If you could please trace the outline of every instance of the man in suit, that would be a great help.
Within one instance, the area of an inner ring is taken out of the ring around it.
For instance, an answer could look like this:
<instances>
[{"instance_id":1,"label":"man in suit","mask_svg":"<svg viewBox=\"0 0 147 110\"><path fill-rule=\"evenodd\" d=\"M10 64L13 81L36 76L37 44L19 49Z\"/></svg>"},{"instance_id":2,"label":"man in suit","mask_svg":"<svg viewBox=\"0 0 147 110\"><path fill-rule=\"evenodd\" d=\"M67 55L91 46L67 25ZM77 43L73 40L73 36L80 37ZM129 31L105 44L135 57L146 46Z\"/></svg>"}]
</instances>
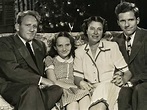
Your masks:
<instances>
[{"instance_id":1,"label":"man in suit","mask_svg":"<svg viewBox=\"0 0 147 110\"><path fill-rule=\"evenodd\" d=\"M44 72L44 65L43 60L46 54L46 50L45 45L44 43L40 41L35 39L35 37L40 19L40 15L37 12L29 10L22 12L18 13L16 20L15 28L16 30L16 34L11 36L5 37L0 38L0 89L0 93L7 102L8 102L15 107L15 110L51 110L55 104L60 98L62 94L62 90L59 86L53 85L53 82L46 78Z\"/></svg>"},{"instance_id":2,"label":"man in suit","mask_svg":"<svg viewBox=\"0 0 147 110\"><path fill-rule=\"evenodd\" d=\"M138 27L140 20L139 15L139 11L137 7L136 7L134 3L125 2L121 2L123 3L118 4L115 9L115 11L118 21L117 19L118 24L123 32L114 35L113 41L115 41L118 43L120 50L122 53L128 65L131 72L132 72L133 76L128 84L128 87L122 87L122 88L119 94L118 103L118 109L121 110L147 110L147 96L146 98L147 90L147 30Z\"/></svg>"}]
</instances>

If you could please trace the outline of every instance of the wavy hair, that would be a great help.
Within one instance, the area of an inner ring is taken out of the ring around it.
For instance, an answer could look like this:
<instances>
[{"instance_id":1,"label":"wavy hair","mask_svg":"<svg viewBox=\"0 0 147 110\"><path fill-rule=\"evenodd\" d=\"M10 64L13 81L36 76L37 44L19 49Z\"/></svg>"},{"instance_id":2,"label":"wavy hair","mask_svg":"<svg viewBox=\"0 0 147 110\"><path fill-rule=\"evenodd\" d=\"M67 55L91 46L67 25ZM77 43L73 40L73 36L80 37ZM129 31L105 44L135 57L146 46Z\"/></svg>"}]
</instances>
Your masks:
<instances>
[{"instance_id":1,"label":"wavy hair","mask_svg":"<svg viewBox=\"0 0 147 110\"><path fill-rule=\"evenodd\" d=\"M121 2L121 3L117 5L115 9L115 13L118 19L118 15L121 13L124 13L129 11L133 11L135 15L136 18L140 17L139 16L139 11L138 7L135 7L137 6L133 3L127 2Z\"/></svg>"},{"instance_id":2,"label":"wavy hair","mask_svg":"<svg viewBox=\"0 0 147 110\"><path fill-rule=\"evenodd\" d=\"M30 15L36 18L37 22L40 23L41 17L38 12L31 10L26 10L28 11L19 12L16 17L16 22L15 20L16 23L21 24L22 20L25 16Z\"/></svg>"},{"instance_id":3,"label":"wavy hair","mask_svg":"<svg viewBox=\"0 0 147 110\"><path fill-rule=\"evenodd\" d=\"M66 31L64 32L58 32L60 33L56 35L52 40L51 48L49 52L48 53L49 56L54 57L57 55L58 55L57 50L56 51L54 47L56 46L57 40L59 37L65 37L69 39L71 44L71 50L69 56L70 57L71 55L74 59L75 55L75 49L76 49L75 45L75 41L73 37L67 32Z\"/></svg>"},{"instance_id":4,"label":"wavy hair","mask_svg":"<svg viewBox=\"0 0 147 110\"><path fill-rule=\"evenodd\" d=\"M89 24L93 21L102 23L103 27L103 36L102 36L103 38L107 29L107 21L103 18L100 16L92 16L87 19L85 19L81 27L83 31L85 36L88 37L87 35L87 31Z\"/></svg>"}]
</instances>

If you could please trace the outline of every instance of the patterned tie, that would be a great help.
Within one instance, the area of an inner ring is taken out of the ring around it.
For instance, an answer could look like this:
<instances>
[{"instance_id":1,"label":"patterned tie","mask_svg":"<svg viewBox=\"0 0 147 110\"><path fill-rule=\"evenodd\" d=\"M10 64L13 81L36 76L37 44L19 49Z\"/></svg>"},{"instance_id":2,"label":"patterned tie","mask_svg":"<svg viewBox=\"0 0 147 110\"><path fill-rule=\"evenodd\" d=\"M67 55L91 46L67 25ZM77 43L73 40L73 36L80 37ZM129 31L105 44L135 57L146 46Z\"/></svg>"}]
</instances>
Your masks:
<instances>
[{"instance_id":1,"label":"patterned tie","mask_svg":"<svg viewBox=\"0 0 147 110\"><path fill-rule=\"evenodd\" d=\"M32 58L35 63L36 64L37 64L36 61L36 59L33 52L29 42L26 42L26 46Z\"/></svg>"},{"instance_id":2,"label":"patterned tie","mask_svg":"<svg viewBox=\"0 0 147 110\"><path fill-rule=\"evenodd\" d=\"M132 49L131 44L131 37L129 37L126 39L127 43L127 52L130 57L131 51L131 47Z\"/></svg>"}]
</instances>

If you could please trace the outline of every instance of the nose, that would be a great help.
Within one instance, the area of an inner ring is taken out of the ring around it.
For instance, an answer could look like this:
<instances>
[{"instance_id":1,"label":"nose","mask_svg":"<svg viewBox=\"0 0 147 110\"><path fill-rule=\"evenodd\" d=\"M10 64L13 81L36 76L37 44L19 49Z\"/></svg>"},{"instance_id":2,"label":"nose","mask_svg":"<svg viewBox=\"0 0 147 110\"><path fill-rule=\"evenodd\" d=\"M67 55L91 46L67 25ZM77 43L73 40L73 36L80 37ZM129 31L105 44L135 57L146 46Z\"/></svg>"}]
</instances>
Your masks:
<instances>
[{"instance_id":1,"label":"nose","mask_svg":"<svg viewBox=\"0 0 147 110\"><path fill-rule=\"evenodd\" d=\"M64 47L63 45L63 51L67 50L66 49L65 45Z\"/></svg>"},{"instance_id":2,"label":"nose","mask_svg":"<svg viewBox=\"0 0 147 110\"><path fill-rule=\"evenodd\" d=\"M95 36L96 35L98 34L98 30L96 28L94 31Z\"/></svg>"},{"instance_id":3,"label":"nose","mask_svg":"<svg viewBox=\"0 0 147 110\"><path fill-rule=\"evenodd\" d=\"M125 24L126 27L129 26L129 21L126 21Z\"/></svg>"},{"instance_id":4,"label":"nose","mask_svg":"<svg viewBox=\"0 0 147 110\"><path fill-rule=\"evenodd\" d=\"M34 31L34 27L32 26L30 26L30 31Z\"/></svg>"}]
</instances>

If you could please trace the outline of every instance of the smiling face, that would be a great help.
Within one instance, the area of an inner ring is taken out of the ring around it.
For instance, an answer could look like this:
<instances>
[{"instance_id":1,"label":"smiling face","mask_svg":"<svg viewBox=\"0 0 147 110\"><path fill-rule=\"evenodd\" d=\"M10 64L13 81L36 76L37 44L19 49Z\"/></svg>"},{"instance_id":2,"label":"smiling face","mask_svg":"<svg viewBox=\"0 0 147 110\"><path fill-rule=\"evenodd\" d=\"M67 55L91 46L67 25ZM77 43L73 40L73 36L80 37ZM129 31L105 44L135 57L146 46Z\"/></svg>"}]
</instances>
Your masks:
<instances>
[{"instance_id":1,"label":"smiling face","mask_svg":"<svg viewBox=\"0 0 147 110\"><path fill-rule=\"evenodd\" d=\"M16 24L15 27L17 31L20 36L21 37L25 40L27 41L31 41L35 36L37 32L37 29L38 23L35 17L31 15L26 15L23 19L22 17L22 21L21 24Z\"/></svg>"},{"instance_id":2,"label":"smiling face","mask_svg":"<svg viewBox=\"0 0 147 110\"><path fill-rule=\"evenodd\" d=\"M89 42L89 44L95 44L99 42L102 37L103 33L103 26L101 22L93 21L88 25L87 33Z\"/></svg>"},{"instance_id":3,"label":"smiling face","mask_svg":"<svg viewBox=\"0 0 147 110\"><path fill-rule=\"evenodd\" d=\"M128 36L132 35L136 30L137 26L139 23L140 19L135 17L134 12L132 11L127 11L129 12L120 13L118 16L118 22L117 20L118 24L125 34Z\"/></svg>"},{"instance_id":4,"label":"smiling face","mask_svg":"<svg viewBox=\"0 0 147 110\"><path fill-rule=\"evenodd\" d=\"M55 50L57 50L57 52L61 58L66 59L70 58L69 57L69 55L71 51L71 46L70 39L66 37L62 36L58 38L56 44L55 48L54 46Z\"/></svg>"}]
</instances>

